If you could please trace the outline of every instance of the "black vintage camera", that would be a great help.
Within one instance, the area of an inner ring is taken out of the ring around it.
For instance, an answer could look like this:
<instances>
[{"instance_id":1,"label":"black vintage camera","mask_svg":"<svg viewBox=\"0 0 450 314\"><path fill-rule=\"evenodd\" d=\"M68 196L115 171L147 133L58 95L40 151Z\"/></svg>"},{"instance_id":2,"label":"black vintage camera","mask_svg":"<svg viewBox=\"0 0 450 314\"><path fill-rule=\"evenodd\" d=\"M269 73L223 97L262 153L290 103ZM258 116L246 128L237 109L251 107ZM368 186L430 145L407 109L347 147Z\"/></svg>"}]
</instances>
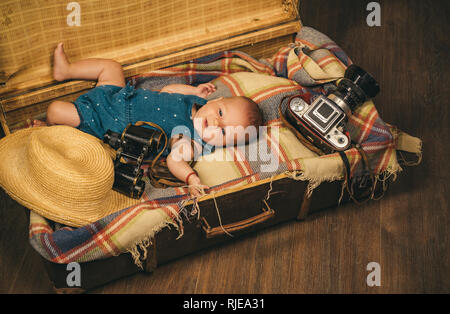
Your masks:
<instances>
[{"instance_id":1,"label":"black vintage camera","mask_svg":"<svg viewBox=\"0 0 450 314\"><path fill-rule=\"evenodd\" d=\"M349 115L367 100L376 96L380 90L379 85L371 75L356 65L352 65L346 69L344 78L338 83L336 91L331 92L327 97L320 95L310 105L299 96L292 96L288 101L287 114L287 118L292 125L310 142L324 152L328 154L337 151L343 151L349 148L351 144L351 140L349 135L345 128L345 124Z\"/></svg>"},{"instance_id":2,"label":"black vintage camera","mask_svg":"<svg viewBox=\"0 0 450 314\"><path fill-rule=\"evenodd\" d=\"M143 161L151 155L155 155L163 149L164 145L164 139L162 130L148 128L129 124L121 134L108 130L104 136L103 141L108 144L113 148L117 150L114 165L115 176L114 179L113 189L121 193L133 198L139 199L142 195L145 189L145 183L142 178L143 176L143 171L141 168Z\"/></svg>"}]
</instances>

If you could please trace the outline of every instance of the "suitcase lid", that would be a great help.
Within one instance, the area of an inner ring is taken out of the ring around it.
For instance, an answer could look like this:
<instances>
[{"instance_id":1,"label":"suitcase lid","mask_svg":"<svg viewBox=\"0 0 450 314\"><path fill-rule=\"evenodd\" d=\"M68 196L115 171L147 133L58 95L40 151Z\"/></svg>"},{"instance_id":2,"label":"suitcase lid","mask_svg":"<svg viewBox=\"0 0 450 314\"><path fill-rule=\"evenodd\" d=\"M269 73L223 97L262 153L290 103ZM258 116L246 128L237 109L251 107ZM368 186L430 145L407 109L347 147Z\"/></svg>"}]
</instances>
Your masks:
<instances>
[{"instance_id":1,"label":"suitcase lid","mask_svg":"<svg viewBox=\"0 0 450 314\"><path fill-rule=\"evenodd\" d=\"M298 0L155 0L149 1L141 0L128 2L121 0L79 0L75 2L19 0L7 0L0 3L2 31L0 35L0 95L7 98L27 92L33 93L44 87L49 94L56 89L72 92L86 87L86 83L78 82L57 83L52 77L52 60L53 52L58 42L64 42L65 52L71 62L86 58L112 58L124 65L125 75L129 76L168 66L213 53L295 33L301 28L298 13Z\"/></svg>"}]
</instances>

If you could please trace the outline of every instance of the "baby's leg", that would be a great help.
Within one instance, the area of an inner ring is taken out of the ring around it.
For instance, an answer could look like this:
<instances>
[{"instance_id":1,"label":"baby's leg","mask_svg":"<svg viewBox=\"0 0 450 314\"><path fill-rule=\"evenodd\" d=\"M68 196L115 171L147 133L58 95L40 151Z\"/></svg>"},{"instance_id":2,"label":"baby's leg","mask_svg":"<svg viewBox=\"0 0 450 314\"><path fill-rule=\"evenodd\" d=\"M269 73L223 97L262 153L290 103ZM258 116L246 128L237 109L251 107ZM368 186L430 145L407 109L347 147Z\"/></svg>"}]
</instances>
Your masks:
<instances>
[{"instance_id":1,"label":"baby's leg","mask_svg":"<svg viewBox=\"0 0 450 314\"><path fill-rule=\"evenodd\" d=\"M81 123L79 115L75 105L69 102L63 101L53 101L47 109L47 117L46 121L36 120L32 121L31 127L58 125L66 125L76 127Z\"/></svg>"},{"instance_id":2,"label":"baby's leg","mask_svg":"<svg viewBox=\"0 0 450 314\"><path fill-rule=\"evenodd\" d=\"M93 80L97 80L97 86L106 85L113 85L123 87L125 86L125 81L123 71L121 65L114 60L106 59L87 59L78 61L73 63L69 63L65 54L62 43L59 43L54 52L54 65L53 76L58 81L62 81L72 79Z\"/></svg>"},{"instance_id":3,"label":"baby's leg","mask_svg":"<svg viewBox=\"0 0 450 314\"><path fill-rule=\"evenodd\" d=\"M47 125L66 125L70 126L75 127L79 126L81 121L76 108L74 104L64 101L53 101L49 106L47 110Z\"/></svg>"}]
</instances>

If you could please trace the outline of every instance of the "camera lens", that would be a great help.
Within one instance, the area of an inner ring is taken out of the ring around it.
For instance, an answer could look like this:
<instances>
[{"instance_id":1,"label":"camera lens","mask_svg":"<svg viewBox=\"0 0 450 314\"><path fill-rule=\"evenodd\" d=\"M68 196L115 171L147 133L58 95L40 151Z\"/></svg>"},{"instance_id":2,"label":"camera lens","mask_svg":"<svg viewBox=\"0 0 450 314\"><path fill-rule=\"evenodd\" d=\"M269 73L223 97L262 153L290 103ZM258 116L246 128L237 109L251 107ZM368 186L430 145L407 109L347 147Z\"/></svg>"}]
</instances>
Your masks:
<instances>
[{"instance_id":1,"label":"camera lens","mask_svg":"<svg viewBox=\"0 0 450 314\"><path fill-rule=\"evenodd\" d=\"M364 103L367 99L367 97L363 90L358 86L348 79L344 78L340 82L338 86L337 92L340 97L350 108L353 111L360 105Z\"/></svg>"},{"instance_id":2,"label":"camera lens","mask_svg":"<svg viewBox=\"0 0 450 314\"><path fill-rule=\"evenodd\" d=\"M358 66L356 65L351 65L346 69L345 77L352 81L353 83L361 88L367 96L369 98L373 98L379 93L380 89L379 85L372 75L367 72Z\"/></svg>"},{"instance_id":3,"label":"camera lens","mask_svg":"<svg viewBox=\"0 0 450 314\"><path fill-rule=\"evenodd\" d=\"M112 147L112 148L117 149L120 147L121 143L121 134L114 132L110 130L106 130L108 131L104 134L103 142L106 143Z\"/></svg>"},{"instance_id":4,"label":"camera lens","mask_svg":"<svg viewBox=\"0 0 450 314\"><path fill-rule=\"evenodd\" d=\"M361 68L355 65L350 65L345 72L345 76L338 85L338 90L334 93L345 102L350 108L353 111L359 106L363 104L367 100L374 97L379 93L380 89L378 84L374 78L367 72Z\"/></svg>"},{"instance_id":5,"label":"camera lens","mask_svg":"<svg viewBox=\"0 0 450 314\"><path fill-rule=\"evenodd\" d=\"M133 188L132 193L132 197L136 199L140 199L145 189L145 183L143 180L139 180Z\"/></svg>"}]
</instances>

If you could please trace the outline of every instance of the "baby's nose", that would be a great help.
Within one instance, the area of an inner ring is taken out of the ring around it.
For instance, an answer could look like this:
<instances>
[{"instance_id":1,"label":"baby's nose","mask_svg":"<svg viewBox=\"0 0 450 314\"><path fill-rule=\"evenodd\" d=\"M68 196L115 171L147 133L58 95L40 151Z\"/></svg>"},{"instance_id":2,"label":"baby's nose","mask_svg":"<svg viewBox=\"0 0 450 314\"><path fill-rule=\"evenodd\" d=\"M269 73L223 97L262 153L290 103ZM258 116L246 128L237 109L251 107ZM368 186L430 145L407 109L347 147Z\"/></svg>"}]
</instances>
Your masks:
<instances>
[{"instance_id":1,"label":"baby's nose","mask_svg":"<svg viewBox=\"0 0 450 314\"><path fill-rule=\"evenodd\" d=\"M212 125L216 127L219 125L219 122L217 118L213 118L212 121L213 122Z\"/></svg>"}]
</instances>

